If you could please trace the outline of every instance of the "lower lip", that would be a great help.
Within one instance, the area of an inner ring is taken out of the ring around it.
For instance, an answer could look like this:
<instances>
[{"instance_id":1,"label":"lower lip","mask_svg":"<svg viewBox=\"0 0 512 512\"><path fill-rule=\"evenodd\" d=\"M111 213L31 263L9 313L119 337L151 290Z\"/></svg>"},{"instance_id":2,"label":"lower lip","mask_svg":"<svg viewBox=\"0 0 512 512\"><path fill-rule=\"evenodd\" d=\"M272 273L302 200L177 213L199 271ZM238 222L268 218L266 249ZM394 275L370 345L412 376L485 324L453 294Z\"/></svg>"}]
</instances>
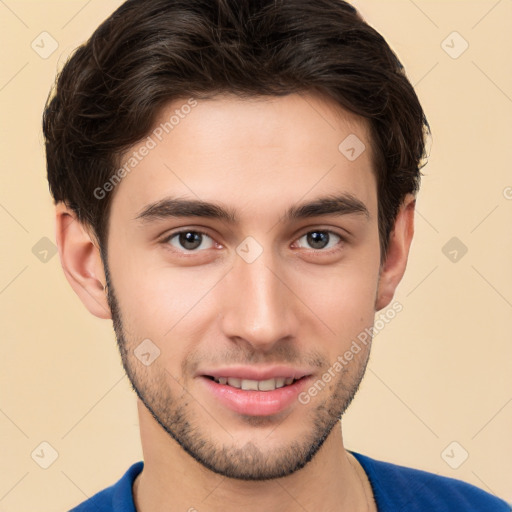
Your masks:
<instances>
[{"instance_id":1,"label":"lower lip","mask_svg":"<svg viewBox=\"0 0 512 512\"><path fill-rule=\"evenodd\" d=\"M279 413L293 404L302 390L306 387L310 377L304 377L287 386L270 391L243 390L231 386L218 383L207 377L202 376L201 379L205 384L208 390L224 405L228 408L240 414L255 416L268 416Z\"/></svg>"}]
</instances>

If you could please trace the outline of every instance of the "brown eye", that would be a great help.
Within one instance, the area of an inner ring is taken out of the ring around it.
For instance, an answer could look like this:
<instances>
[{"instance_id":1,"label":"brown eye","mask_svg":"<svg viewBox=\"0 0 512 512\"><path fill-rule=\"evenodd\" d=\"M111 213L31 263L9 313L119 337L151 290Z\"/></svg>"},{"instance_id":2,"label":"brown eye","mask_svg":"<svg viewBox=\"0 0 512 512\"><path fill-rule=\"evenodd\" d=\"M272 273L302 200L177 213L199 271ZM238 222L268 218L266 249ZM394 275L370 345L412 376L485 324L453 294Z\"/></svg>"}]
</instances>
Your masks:
<instances>
[{"instance_id":1,"label":"brown eye","mask_svg":"<svg viewBox=\"0 0 512 512\"><path fill-rule=\"evenodd\" d=\"M185 230L183 231L177 232L171 235L164 240L164 243L167 243L177 250L181 251L185 250L186 251L198 252L197 249L203 245L202 249L207 249L212 247L214 243L211 243L205 247L203 243L205 241L205 237L212 242L212 239L205 233L199 231L189 230Z\"/></svg>"},{"instance_id":2,"label":"brown eye","mask_svg":"<svg viewBox=\"0 0 512 512\"><path fill-rule=\"evenodd\" d=\"M339 235L331 231L325 230L315 230L309 232L302 236L299 240L305 239L306 243L314 250L322 250L335 248L337 244L338 246L344 239Z\"/></svg>"}]
</instances>

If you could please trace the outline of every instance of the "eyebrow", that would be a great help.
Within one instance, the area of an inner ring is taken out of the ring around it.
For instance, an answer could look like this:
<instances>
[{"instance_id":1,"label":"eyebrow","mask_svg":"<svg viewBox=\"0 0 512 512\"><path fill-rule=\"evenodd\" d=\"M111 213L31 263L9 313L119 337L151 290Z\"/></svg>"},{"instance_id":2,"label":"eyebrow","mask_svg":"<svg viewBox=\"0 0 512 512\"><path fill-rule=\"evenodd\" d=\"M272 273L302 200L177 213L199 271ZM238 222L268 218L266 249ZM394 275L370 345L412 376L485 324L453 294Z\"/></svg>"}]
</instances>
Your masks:
<instances>
[{"instance_id":1,"label":"eyebrow","mask_svg":"<svg viewBox=\"0 0 512 512\"><path fill-rule=\"evenodd\" d=\"M167 197L146 206L133 218L144 224L169 218L192 217L197 217L221 220L234 225L238 224L239 220L235 210L213 202L208 202L200 200ZM363 202L351 194L345 193L338 195L330 195L317 198L311 201L293 205L286 211L282 220L286 222L320 216L334 215L338 216L347 215L364 215L366 219L370 218L369 210Z\"/></svg>"}]
</instances>

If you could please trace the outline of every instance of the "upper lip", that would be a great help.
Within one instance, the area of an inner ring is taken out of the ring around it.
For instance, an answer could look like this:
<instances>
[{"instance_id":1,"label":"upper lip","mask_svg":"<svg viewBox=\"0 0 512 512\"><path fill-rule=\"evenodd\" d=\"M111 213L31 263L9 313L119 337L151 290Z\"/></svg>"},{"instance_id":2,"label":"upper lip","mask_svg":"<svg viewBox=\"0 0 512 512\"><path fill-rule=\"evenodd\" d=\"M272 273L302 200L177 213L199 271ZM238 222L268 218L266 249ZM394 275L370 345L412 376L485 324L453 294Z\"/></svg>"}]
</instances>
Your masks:
<instances>
[{"instance_id":1,"label":"upper lip","mask_svg":"<svg viewBox=\"0 0 512 512\"><path fill-rule=\"evenodd\" d=\"M311 374L306 370L284 366L261 367L255 366L232 366L230 367L201 370L198 375L203 376L216 377L214 378L224 377L226 378L231 377L250 380L264 380L281 377L298 379Z\"/></svg>"}]
</instances>

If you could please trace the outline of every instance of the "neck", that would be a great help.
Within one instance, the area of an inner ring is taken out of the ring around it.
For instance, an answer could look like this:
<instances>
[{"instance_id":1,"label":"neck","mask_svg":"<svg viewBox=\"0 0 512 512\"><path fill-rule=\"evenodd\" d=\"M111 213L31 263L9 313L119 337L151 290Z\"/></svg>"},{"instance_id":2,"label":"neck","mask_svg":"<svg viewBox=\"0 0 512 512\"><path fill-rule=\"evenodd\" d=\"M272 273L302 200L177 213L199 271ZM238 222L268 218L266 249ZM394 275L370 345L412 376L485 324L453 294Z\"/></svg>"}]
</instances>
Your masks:
<instances>
[{"instance_id":1,"label":"neck","mask_svg":"<svg viewBox=\"0 0 512 512\"><path fill-rule=\"evenodd\" d=\"M303 509L308 510L347 512L359 512L376 511L371 488L364 471L354 457L344 449L340 425L335 427L313 459L303 468L288 476L271 480L257 481L247 481L228 478L213 472L200 464L183 450L158 424L140 401L138 401L139 416L142 446L144 458L144 468L133 484L133 494L137 512L158 512L193 511L225 512L238 511L242 506L245 512L265 511L272 512L290 512Z\"/></svg>"}]
</instances>

